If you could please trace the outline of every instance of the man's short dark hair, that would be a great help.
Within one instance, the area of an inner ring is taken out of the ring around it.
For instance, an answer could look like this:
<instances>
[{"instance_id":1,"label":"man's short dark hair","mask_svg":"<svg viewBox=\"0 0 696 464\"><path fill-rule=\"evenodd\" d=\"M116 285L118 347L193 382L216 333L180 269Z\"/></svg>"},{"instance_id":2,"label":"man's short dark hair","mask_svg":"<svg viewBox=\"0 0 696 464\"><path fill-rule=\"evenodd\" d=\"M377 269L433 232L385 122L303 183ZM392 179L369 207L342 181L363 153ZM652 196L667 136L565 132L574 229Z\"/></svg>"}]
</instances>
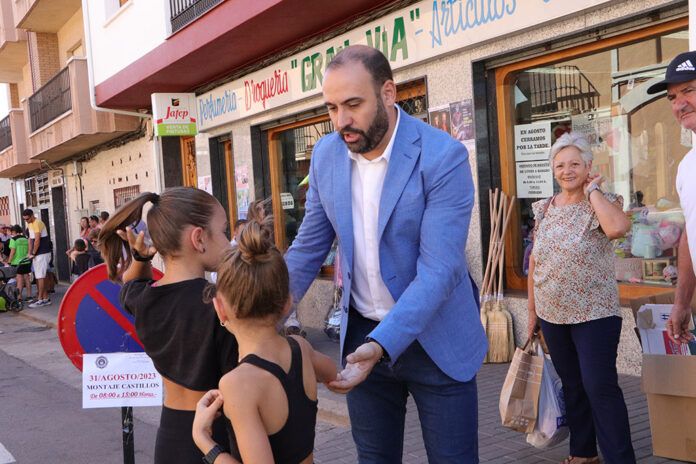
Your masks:
<instances>
[{"instance_id":1,"label":"man's short dark hair","mask_svg":"<svg viewBox=\"0 0 696 464\"><path fill-rule=\"evenodd\" d=\"M89 220L91 220L97 222L99 221L99 217L95 215L91 215L89 218Z\"/></svg>"},{"instance_id":2,"label":"man's short dark hair","mask_svg":"<svg viewBox=\"0 0 696 464\"><path fill-rule=\"evenodd\" d=\"M353 63L361 63L371 76L377 92L387 80L393 80L393 73L388 60L385 55L378 50L367 46L359 45L357 46L349 46L338 53L326 67L327 73L330 69L341 67Z\"/></svg>"},{"instance_id":3,"label":"man's short dark hair","mask_svg":"<svg viewBox=\"0 0 696 464\"><path fill-rule=\"evenodd\" d=\"M25 217L30 217L34 215L34 213L32 209L25 209L24 211L23 209L22 216Z\"/></svg>"},{"instance_id":4,"label":"man's short dark hair","mask_svg":"<svg viewBox=\"0 0 696 464\"><path fill-rule=\"evenodd\" d=\"M100 217L103 221L107 221L108 220L110 216L108 212L107 211L103 211L101 212L100 213Z\"/></svg>"},{"instance_id":5,"label":"man's short dark hair","mask_svg":"<svg viewBox=\"0 0 696 464\"><path fill-rule=\"evenodd\" d=\"M13 227L12 225L11 231L16 234L21 234L23 233L23 229L18 225L14 225Z\"/></svg>"}]
</instances>

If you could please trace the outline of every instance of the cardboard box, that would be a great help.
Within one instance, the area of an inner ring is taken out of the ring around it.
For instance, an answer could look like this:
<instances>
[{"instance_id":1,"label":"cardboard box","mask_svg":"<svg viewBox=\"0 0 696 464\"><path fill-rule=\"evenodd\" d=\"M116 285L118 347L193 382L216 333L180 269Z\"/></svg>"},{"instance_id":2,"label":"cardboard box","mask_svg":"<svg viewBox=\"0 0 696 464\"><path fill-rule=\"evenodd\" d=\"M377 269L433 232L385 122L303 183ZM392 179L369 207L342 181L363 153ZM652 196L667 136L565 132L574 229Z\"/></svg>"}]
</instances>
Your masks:
<instances>
[{"instance_id":1,"label":"cardboard box","mask_svg":"<svg viewBox=\"0 0 696 464\"><path fill-rule=\"evenodd\" d=\"M666 323L670 316L673 304L646 304L641 307L636 316L636 324L639 330L640 339L644 354L679 355L690 355L696 353L696 343L690 343L689 345L671 342L667 334ZM690 329L693 330L693 320L690 325Z\"/></svg>"},{"instance_id":2,"label":"cardboard box","mask_svg":"<svg viewBox=\"0 0 696 464\"><path fill-rule=\"evenodd\" d=\"M651 355L643 354L642 387L647 398L652 439L653 453L657 456L691 462L696 462L696 356Z\"/></svg>"}]
</instances>

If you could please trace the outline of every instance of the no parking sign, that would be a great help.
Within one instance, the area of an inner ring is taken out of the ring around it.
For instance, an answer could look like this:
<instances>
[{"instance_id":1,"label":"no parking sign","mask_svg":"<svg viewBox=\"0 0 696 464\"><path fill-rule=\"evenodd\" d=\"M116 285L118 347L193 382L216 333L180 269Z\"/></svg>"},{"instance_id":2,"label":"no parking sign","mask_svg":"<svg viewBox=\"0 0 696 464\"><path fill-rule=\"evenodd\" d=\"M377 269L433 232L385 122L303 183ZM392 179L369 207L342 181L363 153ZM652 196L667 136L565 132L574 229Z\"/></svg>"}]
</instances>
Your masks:
<instances>
[{"instance_id":1,"label":"no parking sign","mask_svg":"<svg viewBox=\"0 0 696 464\"><path fill-rule=\"evenodd\" d=\"M119 300L120 285L108 280L106 264L101 264L90 269L78 278L70 287L63 298L58 315L58 331L60 342L67 356L78 369L82 371L82 355L86 353L144 352L143 346L135 333L134 318L121 307ZM153 269L155 279L159 279L163 275L160 271Z\"/></svg>"}]
</instances>

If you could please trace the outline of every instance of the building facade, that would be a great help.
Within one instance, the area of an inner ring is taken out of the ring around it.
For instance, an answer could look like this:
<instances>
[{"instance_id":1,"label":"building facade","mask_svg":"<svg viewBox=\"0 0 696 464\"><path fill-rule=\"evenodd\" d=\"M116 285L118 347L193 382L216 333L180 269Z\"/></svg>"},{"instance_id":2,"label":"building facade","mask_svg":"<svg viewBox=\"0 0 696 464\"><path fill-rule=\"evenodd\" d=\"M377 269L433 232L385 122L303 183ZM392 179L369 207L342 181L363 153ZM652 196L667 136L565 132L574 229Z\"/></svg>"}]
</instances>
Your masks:
<instances>
[{"instance_id":1,"label":"building facade","mask_svg":"<svg viewBox=\"0 0 696 464\"><path fill-rule=\"evenodd\" d=\"M142 187L151 189L156 171L154 145L147 133L147 120L134 115L116 114L95 109L91 99L90 69L86 56L86 40L81 0L0 0L0 80L9 84L10 114L0 122L0 177L10 179L9 210L13 212L7 222L21 223L21 210L31 208L46 224L54 244L54 257L59 279L69 280L69 267L65 252L79 235L79 222L82 217L113 210L120 198L131 198ZM0 197L0 215L3 201Z\"/></svg>"},{"instance_id":2,"label":"building facade","mask_svg":"<svg viewBox=\"0 0 696 464\"><path fill-rule=\"evenodd\" d=\"M661 0L496 1L404 1L358 2L329 11L319 2L273 1L261 5L231 0L220 2L141 2L130 0L121 14L104 27L97 6L88 19L93 30L100 28L100 38L93 41L97 103L112 108L146 109L151 92L195 92L200 135L192 139L162 139L163 165L175 179L212 191L229 211L230 220L244 216L251 199L272 197L278 246L289 247L302 221L306 177L315 141L333 129L321 98L322 73L333 55L349 44L365 44L381 49L394 68L399 103L407 112L445 130L466 145L478 192L466 252L474 279L481 281L490 229L488 189L497 188L517 197L511 227L506 238L506 290L519 341L526 329L526 278L525 252L531 242L531 202L551 196L556 189L545 154L557 137L570 130L583 132L592 143L595 170L606 176L608 190L621 194L634 225L628 238L616 243L616 274L626 318L621 347L624 372L636 373L640 363L640 349L632 329L631 303L637 298L675 291L676 238L683 223L674 184L678 163L691 146L691 136L678 127L663 96L650 96L644 90L661 75L673 56L689 49L689 6L687 1ZM331 281L318 279L301 308L301 316L309 323L317 325L330 305ZM156 19L142 35L125 40L144 44L118 59L106 59L117 35L147 15Z\"/></svg>"}]
</instances>

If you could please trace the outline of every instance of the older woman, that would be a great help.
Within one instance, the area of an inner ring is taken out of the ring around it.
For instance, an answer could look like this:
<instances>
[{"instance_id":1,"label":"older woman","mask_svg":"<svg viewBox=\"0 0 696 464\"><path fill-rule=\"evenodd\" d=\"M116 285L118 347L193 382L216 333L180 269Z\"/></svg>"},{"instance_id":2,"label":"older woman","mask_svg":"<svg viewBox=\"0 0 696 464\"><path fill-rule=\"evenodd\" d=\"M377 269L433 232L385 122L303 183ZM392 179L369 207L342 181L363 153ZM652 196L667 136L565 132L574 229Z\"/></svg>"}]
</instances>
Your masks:
<instances>
[{"instance_id":1,"label":"older woman","mask_svg":"<svg viewBox=\"0 0 696 464\"><path fill-rule=\"evenodd\" d=\"M560 136L550 151L550 161L554 176L560 188L560 193L532 205L536 221L535 241L530 261L528 285L529 297L529 331L531 335L540 323L554 365L563 383L568 424L570 429L570 456L564 460L564 464L600 463L597 453L597 441L607 463L627 464L636 462L631 441L627 410L618 381L616 366L617 349L622 325L617 286L615 279L611 240L623 236L630 229L630 222L622 211L623 198L601 190L604 178L591 172L593 158L589 144L580 134L570 133Z\"/></svg>"}]
</instances>

